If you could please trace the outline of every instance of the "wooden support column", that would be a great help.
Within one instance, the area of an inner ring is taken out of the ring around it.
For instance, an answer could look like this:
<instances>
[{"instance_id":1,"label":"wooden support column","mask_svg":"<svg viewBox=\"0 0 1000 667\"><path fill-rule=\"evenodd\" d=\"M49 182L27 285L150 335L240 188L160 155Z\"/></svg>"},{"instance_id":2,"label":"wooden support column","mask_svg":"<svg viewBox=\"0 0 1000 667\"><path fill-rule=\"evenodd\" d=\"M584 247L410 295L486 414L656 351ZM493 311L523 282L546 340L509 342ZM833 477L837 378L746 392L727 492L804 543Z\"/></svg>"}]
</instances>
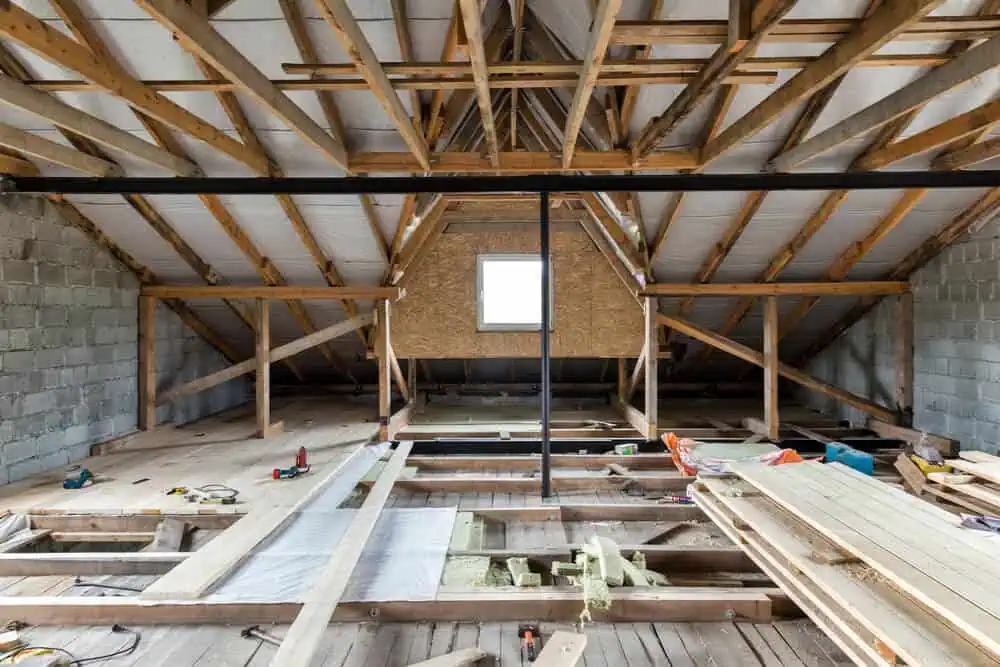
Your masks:
<instances>
[{"instance_id":1,"label":"wooden support column","mask_svg":"<svg viewBox=\"0 0 1000 667\"><path fill-rule=\"evenodd\" d=\"M645 357L645 407L646 435L649 440L655 440L657 436L657 424L658 420L657 411L658 392L657 384L658 340L658 327L657 320L658 306L656 297L646 297L644 307Z\"/></svg>"},{"instance_id":2,"label":"wooden support column","mask_svg":"<svg viewBox=\"0 0 1000 667\"><path fill-rule=\"evenodd\" d=\"M779 384L778 331L779 318L778 299L775 295L765 299L764 334L764 414L768 440L777 441L779 438L779 427L778 388Z\"/></svg>"},{"instance_id":3,"label":"wooden support column","mask_svg":"<svg viewBox=\"0 0 1000 667\"><path fill-rule=\"evenodd\" d=\"M623 404L627 401L628 381L629 379L627 371L627 360L623 357L619 357L617 360L617 394L619 399Z\"/></svg>"},{"instance_id":4,"label":"wooden support column","mask_svg":"<svg viewBox=\"0 0 1000 667\"><path fill-rule=\"evenodd\" d=\"M391 414L391 364L392 354L390 342L390 304L388 300L379 300L376 305L377 313L378 336L376 346L376 353L378 366L379 410L379 437L384 440L389 439L389 422Z\"/></svg>"},{"instance_id":5,"label":"wooden support column","mask_svg":"<svg viewBox=\"0 0 1000 667\"><path fill-rule=\"evenodd\" d=\"M899 423L903 426L912 426L913 410L914 352L914 302L912 293L900 294L897 302L896 325L896 407L899 414Z\"/></svg>"},{"instance_id":6,"label":"wooden support column","mask_svg":"<svg viewBox=\"0 0 1000 667\"><path fill-rule=\"evenodd\" d=\"M256 367L256 379L255 383L257 438L266 438L270 430L270 374L270 330L269 305L268 301L259 297L256 301L255 351Z\"/></svg>"},{"instance_id":7,"label":"wooden support column","mask_svg":"<svg viewBox=\"0 0 1000 667\"><path fill-rule=\"evenodd\" d=\"M153 430L156 425L156 383L155 318L157 302L157 298L146 296L139 296L138 366L139 380L139 429L144 430Z\"/></svg>"}]
</instances>

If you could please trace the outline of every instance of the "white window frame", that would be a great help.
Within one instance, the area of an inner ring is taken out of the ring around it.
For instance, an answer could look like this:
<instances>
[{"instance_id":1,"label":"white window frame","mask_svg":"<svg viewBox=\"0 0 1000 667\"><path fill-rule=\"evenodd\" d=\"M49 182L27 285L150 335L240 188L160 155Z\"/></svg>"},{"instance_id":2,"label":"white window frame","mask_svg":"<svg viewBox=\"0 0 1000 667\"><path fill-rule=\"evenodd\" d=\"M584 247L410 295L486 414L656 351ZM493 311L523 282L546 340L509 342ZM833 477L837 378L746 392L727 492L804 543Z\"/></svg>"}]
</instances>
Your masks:
<instances>
[{"instance_id":1,"label":"white window frame","mask_svg":"<svg viewBox=\"0 0 1000 667\"><path fill-rule=\"evenodd\" d=\"M477 255L477 287L476 294L477 316L477 330L485 332L536 332L541 330L541 323L535 324L507 323L485 323L484 318L484 296L483 265L487 262L503 261L520 262L532 261L537 262L541 260L537 253L486 253ZM551 261L550 259L549 266L549 330L554 331L554 284Z\"/></svg>"}]
</instances>

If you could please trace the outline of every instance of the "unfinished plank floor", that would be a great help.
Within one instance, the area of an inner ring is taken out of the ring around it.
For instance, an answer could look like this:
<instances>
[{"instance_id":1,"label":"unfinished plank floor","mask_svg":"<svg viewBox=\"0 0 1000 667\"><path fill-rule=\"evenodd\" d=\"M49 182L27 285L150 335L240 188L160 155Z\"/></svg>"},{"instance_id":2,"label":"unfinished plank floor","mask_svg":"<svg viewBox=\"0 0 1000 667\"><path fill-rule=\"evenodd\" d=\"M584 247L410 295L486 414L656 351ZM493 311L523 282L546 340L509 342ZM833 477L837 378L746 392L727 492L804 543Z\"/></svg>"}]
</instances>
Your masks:
<instances>
[{"instance_id":1,"label":"unfinished plank floor","mask_svg":"<svg viewBox=\"0 0 1000 667\"><path fill-rule=\"evenodd\" d=\"M37 514L55 513L132 514L155 512L174 513L249 513L257 504L268 505L276 493L286 498L308 493L319 479L362 444L372 439L378 426L369 421L372 407L335 399L275 399L274 417L285 422L285 431L265 439L253 438L255 425L252 407L239 409L180 427L168 427L137 434L118 452L82 460L78 464L96 474L99 481L92 486L77 490L62 489L62 470L43 473L0 488L0 509ZM180 496L166 496L164 490L177 486L197 487L206 484L223 484L241 491L236 505L201 505L188 503ZM307 447L314 473L295 479L276 482L270 478L273 468L291 466L298 447Z\"/></svg>"},{"instance_id":2,"label":"unfinished plank floor","mask_svg":"<svg viewBox=\"0 0 1000 667\"><path fill-rule=\"evenodd\" d=\"M589 640L581 664L587 667L757 667L831 667L850 664L839 650L809 622L791 621L768 624L730 623L625 623L588 625L585 630ZM401 667L459 649L480 647L495 658L495 663L488 658L479 664L517 667L521 665L516 623L485 623L351 624L337 623L327 629L313 667ZM267 667L277 648L260 641L240 638L240 627L135 627L143 636L135 653L108 664L149 667ZM78 658L107 653L126 643L127 635L112 634L108 628L31 628L26 638L34 644L64 646ZM568 624L547 624L543 626L543 638L558 630L571 630ZM281 638L287 625L264 629Z\"/></svg>"}]
</instances>

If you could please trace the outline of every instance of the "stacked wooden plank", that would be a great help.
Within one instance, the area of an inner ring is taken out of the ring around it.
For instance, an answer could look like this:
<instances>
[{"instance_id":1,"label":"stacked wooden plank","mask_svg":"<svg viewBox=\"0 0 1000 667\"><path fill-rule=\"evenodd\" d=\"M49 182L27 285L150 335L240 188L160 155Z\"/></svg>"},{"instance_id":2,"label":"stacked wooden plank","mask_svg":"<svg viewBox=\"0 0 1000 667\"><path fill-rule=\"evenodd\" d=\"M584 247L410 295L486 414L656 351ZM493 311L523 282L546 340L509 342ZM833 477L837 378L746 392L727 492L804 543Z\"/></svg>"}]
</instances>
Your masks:
<instances>
[{"instance_id":1,"label":"stacked wooden plank","mask_svg":"<svg viewBox=\"0 0 1000 667\"><path fill-rule=\"evenodd\" d=\"M838 464L801 463L772 467L756 464L737 464L731 467L738 479L699 479L692 493L699 506L859 665L1000 665L1000 543L990 535L960 527L957 516Z\"/></svg>"},{"instance_id":2,"label":"stacked wooden plank","mask_svg":"<svg viewBox=\"0 0 1000 667\"><path fill-rule=\"evenodd\" d=\"M959 453L960 458L946 461L953 468L954 474L931 473L928 477L931 487L938 487L946 490L952 501L968 510L983 514L1000 516L1000 458L983 452L967 451Z\"/></svg>"}]
</instances>

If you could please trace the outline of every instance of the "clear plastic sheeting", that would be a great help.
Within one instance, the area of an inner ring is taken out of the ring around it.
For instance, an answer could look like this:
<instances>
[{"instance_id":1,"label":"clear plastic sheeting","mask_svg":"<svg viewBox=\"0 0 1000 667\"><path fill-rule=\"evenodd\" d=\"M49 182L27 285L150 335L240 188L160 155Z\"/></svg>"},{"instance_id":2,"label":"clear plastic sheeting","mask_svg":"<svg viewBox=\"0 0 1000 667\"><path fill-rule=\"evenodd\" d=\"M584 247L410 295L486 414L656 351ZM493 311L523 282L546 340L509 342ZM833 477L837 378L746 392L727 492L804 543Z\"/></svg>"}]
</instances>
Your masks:
<instances>
[{"instance_id":1,"label":"clear plastic sheeting","mask_svg":"<svg viewBox=\"0 0 1000 667\"><path fill-rule=\"evenodd\" d=\"M353 573L344 601L378 601L429 600L435 597L455 522L456 507L444 508L384 509ZM253 602L302 602L358 512L352 509L335 509L328 511L309 511L301 513L290 527L275 540L250 558L207 599L214 600Z\"/></svg>"},{"instance_id":2,"label":"clear plastic sheeting","mask_svg":"<svg viewBox=\"0 0 1000 667\"><path fill-rule=\"evenodd\" d=\"M339 508L362 478L389 448L383 443L363 450L309 503L294 515L285 527L257 548L230 577L207 597L211 600L258 602L303 602L310 587L326 564L356 515L358 510ZM421 600L435 597L455 522L456 508L386 509L378 520L349 584L345 600L359 601Z\"/></svg>"}]
</instances>

